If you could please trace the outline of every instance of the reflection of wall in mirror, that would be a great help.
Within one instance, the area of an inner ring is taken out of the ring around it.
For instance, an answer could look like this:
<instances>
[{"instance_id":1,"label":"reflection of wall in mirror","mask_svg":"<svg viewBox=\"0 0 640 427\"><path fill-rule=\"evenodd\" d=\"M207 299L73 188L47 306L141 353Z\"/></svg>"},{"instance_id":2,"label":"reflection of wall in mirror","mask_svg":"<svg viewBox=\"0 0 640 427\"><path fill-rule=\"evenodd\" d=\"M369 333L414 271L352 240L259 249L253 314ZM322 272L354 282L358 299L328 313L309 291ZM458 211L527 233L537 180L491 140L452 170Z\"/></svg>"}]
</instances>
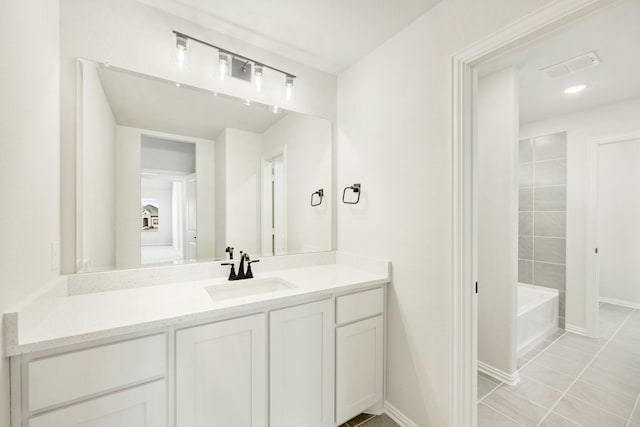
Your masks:
<instances>
[{"instance_id":1,"label":"reflection of wall in mirror","mask_svg":"<svg viewBox=\"0 0 640 427\"><path fill-rule=\"evenodd\" d=\"M78 221L82 228L78 243L79 258L81 263L78 267L82 271L111 268L115 267L115 203L116 199L114 170L115 154L116 122L98 76L95 64L83 62L81 71L83 75L81 92L83 106L81 119L83 148L81 152L82 158L82 167L78 172L81 177L82 185L78 195L78 203L81 207L78 217Z\"/></svg>"},{"instance_id":2,"label":"reflection of wall in mirror","mask_svg":"<svg viewBox=\"0 0 640 427\"><path fill-rule=\"evenodd\" d=\"M215 187L217 209L216 228L216 257L224 257L224 247L231 246L251 254L270 255L272 251L268 241L264 246L262 241L268 234L262 228L271 226L263 223L262 210L267 206L262 200L263 162L286 151L285 180L286 219L286 243L278 246L286 248L287 254L331 250L331 151L332 129L330 121L313 117L289 113L261 134L234 129L225 129L216 139L216 172ZM310 194L320 188L325 189L325 197L321 206L311 207L309 203Z\"/></svg>"},{"instance_id":3,"label":"reflection of wall in mirror","mask_svg":"<svg viewBox=\"0 0 640 427\"><path fill-rule=\"evenodd\" d=\"M331 121L314 117L295 114L289 114L268 129L263 135L262 158L268 158L279 152L286 146L287 160L286 170L287 228L287 253L298 253L331 250L331 150L332 130ZM326 193L322 204L317 207L311 207L309 202L310 194L322 187Z\"/></svg>"}]
</instances>

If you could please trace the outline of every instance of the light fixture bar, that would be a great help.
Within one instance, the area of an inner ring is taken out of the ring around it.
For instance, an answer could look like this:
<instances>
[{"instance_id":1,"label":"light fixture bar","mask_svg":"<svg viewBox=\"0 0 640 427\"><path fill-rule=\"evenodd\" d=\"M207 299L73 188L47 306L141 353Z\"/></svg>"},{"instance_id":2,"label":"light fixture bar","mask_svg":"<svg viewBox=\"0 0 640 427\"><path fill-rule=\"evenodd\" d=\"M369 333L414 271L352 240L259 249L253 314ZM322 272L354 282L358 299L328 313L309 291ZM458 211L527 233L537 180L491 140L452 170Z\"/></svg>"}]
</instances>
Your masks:
<instances>
[{"instance_id":1,"label":"light fixture bar","mask_svg":"<svg viewBox=\"0 0 640 427\"><path fill-rule=\"evenodd\" d=\"M183 33L173 30L173 32L176 36L185 38L201 44L215 49L222 53L224 53L233 57L250 62L256 65L259 65L265 68L267 68L285 75L287 77L296 78L295 75L274 67L268 65L245 56L236 53L220 47L199 39L195 38Z\"/></svg>"}]
</instances>

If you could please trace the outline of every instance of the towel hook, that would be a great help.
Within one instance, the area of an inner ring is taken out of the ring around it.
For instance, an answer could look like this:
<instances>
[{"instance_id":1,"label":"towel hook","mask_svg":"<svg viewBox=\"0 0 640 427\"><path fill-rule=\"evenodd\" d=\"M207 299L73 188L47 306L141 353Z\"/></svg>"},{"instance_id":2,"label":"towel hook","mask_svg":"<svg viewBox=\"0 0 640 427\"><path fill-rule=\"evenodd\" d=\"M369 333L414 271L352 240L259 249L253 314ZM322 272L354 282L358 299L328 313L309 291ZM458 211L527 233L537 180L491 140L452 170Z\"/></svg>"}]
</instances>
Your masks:
<instances>
[{"instance_id":1,"label":"towel hook","mask_svg":"<svg viewBox=\"0 0 640 427\"><path fill-rule=\"evenodd\" d=\"M319 189L311 194L311 206L314 207L318 206L323 203L322 202L324 194L324 190L323 189ZM319 202L318 203L314 203L314 197L316 194L319 198Z\"/></svg>"},{"instance_id":2,"label":"towel hook","mask_svg":"<svg viewBox=\"0 0 640 427\"><path fill-rule=\"evenodd\" d=\"M346 204L358 204L360 199L361 191L361 184L357 183L358 184L353 184L352 186L346 187L344 188L343 193L342 201ZM357 194L357 199L353 202L347 201L346 198L346 194L348 190L350 190L355 194Z\"/></svg>"}]
</instances>

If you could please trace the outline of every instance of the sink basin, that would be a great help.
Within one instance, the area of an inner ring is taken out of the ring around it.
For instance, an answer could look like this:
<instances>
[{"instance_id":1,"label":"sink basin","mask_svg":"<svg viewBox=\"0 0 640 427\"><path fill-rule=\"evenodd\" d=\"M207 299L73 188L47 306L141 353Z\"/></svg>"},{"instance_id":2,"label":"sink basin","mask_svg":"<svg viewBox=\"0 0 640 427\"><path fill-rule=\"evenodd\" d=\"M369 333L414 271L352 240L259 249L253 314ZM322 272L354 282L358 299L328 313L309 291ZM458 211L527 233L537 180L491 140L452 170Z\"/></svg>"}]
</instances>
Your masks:
<instances>
[{"instance_id":1,"label":"sink basin","mask_svg":"<svg viewBox=\"0 0 640 427\"><path fill-rule=\"evenodd\" d=\"M238 281L233 281L226 284L215 285L205 288L214 301L221 301L235 298L239 298L280 291L295 288L296 286L278 277L271 277L269 278L249 279Z\"/></svg>"}]
</instances>

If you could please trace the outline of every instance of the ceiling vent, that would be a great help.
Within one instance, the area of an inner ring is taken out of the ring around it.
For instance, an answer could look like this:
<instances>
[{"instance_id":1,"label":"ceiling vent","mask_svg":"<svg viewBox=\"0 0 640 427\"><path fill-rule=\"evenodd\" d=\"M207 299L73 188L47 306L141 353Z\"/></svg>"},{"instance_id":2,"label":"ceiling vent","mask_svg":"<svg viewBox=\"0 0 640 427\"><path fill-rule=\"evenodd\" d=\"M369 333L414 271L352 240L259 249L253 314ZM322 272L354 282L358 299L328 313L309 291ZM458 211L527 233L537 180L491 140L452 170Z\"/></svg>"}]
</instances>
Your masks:
<instances>
[{"instance_id":1,"label":"ceiling vent","mask_svg":"<svg viewBox=\"0 0 640 427\"><path fill-rule=\"evenodd\" d=\"M552 79L571 74L583 69L595 66L601 63L599 58L595 51L594 51L570 59L561 63L544 68L540 71L542 72Z\"/></svg>"}]
</instances>

